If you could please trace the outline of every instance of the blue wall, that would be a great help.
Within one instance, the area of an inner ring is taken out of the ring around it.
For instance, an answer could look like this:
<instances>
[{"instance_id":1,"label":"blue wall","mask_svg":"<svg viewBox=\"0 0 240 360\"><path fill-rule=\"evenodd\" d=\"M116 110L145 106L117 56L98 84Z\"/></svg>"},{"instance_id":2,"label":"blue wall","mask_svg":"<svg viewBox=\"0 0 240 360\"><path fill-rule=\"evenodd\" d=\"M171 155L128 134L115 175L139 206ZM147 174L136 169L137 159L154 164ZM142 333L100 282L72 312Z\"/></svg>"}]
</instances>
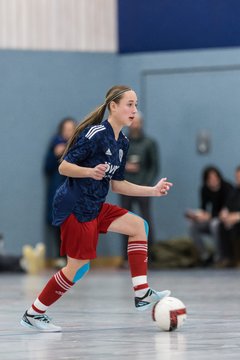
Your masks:
<instances>
[{"instance_id":1,"label":"blue wall","mask_svg":"<svg viewBox=\"0 0 240 360\"><path fill-rule=\"evenodd\" d=\"M116 82L117 64L117 57L112 54L84 54L76 53L0 51L0 137L1 151L0 155L1 165L0 190L0 232L4 233L6 250L15 253L19 253L23 244L27 243L34 244L40 241L44 241L43 214L44 216L45 197L44 180L42 172L43 158L50 138L54 132L59 121L63 116L70 115L79 119L103 101L106 90Z\"/></svg>"},{"instance_id":2,"label":"blue wall","mask_svg":"<svg viewBox=\"0 0 240 360\"><path fill-rule=\"evenodd\" d=\"M33 244L44 240L44 213L45 199L44 178L42 172L42 163L47 144L59 121L64 115L71 115L79 119L103 100L106 90L115 83L130 84L139 94L139 106L145 115L145 131L158 141L161 149L162 169L161 175L169 177L174 183L174 188L166 199L153 199L153 212L157 238L162 239L186 233L186 224L182 214L186 208L197 206L199 181L202 167L209 163L213 163L219 166L227 177L233 179L234 168L239 162L240 104L239 100L240 88L240 49L143 54L137 55L96 54L4 51L0 51L0 138L1 142L0 213L0 231L5 234L6 250L18 254L25 243ZM212 138L212 150L209 155L201 156L196 153L196 134L203 129L208 129ZM113 233L101 239L100 254L115 255L120 254L120 238ZM118 199L117 195L110 195L109 200L115 203Z\"/></svg>"},{"instance_id":3,"label":"blue wall","mask_svg":"<svg viewBox=\"0 0 240 360\"><path fill-rule=\"evenodd\" d=\"M138 93L140 100L140 108L145 115L145 126L146 132L157 140L161 149L162 169L161 176L166 176L174 182L174 187L167 198L153 200L154 206L153 214L157 238L163 239L178 235L186 235L186 223L183 216L185 209L198 206L198 193L202 168L209 163L219 166L226 177L232 180L235 167L240 163L239 148L240 120L240 49L200 51L127 55L121 55L121 76L122 82L129 82ZM212 140L212 151L207 155L199 155L196 150L196 137L200 130L209 130Z\"/></svg>"},{"instance_id":4,"label":"blue wall","mask_svg":"<svg viewBox=\"0 0 240 360\"><path fill-rule=\"evenodd\" d=\"M240 5L239 0L176 0L118 0L119 48L120 53L151 51L174 50L204 48L240 46L240 29L239 25L240 9Z\"/></svg>"}]
</instances>

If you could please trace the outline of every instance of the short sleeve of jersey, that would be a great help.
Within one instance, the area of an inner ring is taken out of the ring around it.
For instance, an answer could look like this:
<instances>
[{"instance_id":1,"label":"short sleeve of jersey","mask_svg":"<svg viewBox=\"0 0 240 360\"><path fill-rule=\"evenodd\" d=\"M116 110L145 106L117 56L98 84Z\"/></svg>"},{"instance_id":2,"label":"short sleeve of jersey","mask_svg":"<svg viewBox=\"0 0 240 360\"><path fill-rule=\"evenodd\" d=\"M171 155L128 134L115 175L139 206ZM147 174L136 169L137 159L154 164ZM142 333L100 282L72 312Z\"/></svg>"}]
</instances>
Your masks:
<instances>
[{"instance_id":1,"label":"short sleeve of jersey","mask_svg":"<svg viewBox=\"0 0 240 360\"><path fill-rule=\"evenodd\" d=\"M76 142L70 149L67 153L64 158L67 162L79 165L82 162L88 158L88 157L93 155L96 150L97 144L95 143L97 142L90 139L85 136L85 131L83 131L80 135Z\"/></svg>"},{"instance_id":2,"label":"short sleeve of jersey","mask_svg":"<svg viewBox=\"0 0 240 360\"><path fill-rule=\"evenodd\" d=\"M127 158L127 154L129 147L129 143L127 139L124 145L123 152L123 156L121 164L119 168L115 173L112 178L112 180L114 180L123 181L125 178L124 174L125 172L125 167Z\"/></svg>"}]
</instances>

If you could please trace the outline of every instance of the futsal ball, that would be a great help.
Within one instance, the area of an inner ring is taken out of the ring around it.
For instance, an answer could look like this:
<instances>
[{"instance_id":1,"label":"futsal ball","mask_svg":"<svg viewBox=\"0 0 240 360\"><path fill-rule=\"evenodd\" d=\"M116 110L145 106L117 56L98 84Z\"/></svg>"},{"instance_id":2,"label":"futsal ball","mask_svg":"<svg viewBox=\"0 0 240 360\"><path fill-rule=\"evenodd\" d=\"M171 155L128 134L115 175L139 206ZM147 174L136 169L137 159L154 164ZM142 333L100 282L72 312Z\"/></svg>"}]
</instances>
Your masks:
<instances>
[{"instance_id":1,"label":"futsal ball","mask_svg":"<svg viewBox=\"0 0 240 360\"><path fill-rule=\"evenodd\" d=\"M165 331L173 331L180 328L183 324L187 317L186 308L182 301L176 298L172 297L166 297L161 300L157 302L154 306L152 310L152 318L156 323L159 328Z\"/></svg>"}]
</instances>

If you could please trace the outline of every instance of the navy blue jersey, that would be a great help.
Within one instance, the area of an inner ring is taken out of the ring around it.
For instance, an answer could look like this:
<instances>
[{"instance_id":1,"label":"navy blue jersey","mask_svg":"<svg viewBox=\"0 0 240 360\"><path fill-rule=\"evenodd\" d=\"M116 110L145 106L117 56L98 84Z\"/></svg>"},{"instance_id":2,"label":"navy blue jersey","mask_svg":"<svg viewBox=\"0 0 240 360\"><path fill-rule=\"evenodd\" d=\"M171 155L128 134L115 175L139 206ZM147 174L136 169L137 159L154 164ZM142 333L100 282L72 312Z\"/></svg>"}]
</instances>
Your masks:
<instances>
[{"instance_id":1,"label":"navy blue jersey","mask_svg":"<svg viewBox=\"0 0 240 360\"><path fill-rule=\"evenodd\" d=\"M53 204L53 225L60 225L72 212L80 222L90 221L97 217L108 193L110 180L124 180L124 172L126 161L126 157L129 145L129 141L121 131L117 140L115 140L114 132L107 119L99 125L87 127L79 136L75 144L74 144L63 159L69 162L84 167L94 168L96 166L104 163L108 165L104 178L101 180L95 180L91 178L74 178L68 177L56 192Z\"/></svg>"}]
</instances>

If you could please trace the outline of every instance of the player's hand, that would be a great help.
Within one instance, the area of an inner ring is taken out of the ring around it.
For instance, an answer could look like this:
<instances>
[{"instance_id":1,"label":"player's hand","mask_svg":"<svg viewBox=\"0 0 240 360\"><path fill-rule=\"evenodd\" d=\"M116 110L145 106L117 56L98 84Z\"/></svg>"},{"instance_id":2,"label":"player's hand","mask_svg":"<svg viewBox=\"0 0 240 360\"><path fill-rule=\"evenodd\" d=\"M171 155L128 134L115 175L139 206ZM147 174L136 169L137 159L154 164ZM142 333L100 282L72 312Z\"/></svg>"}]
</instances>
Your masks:
<instances>
[{"instance_id":1,"label":"player's hand","mask_svg":"<svg viewBox=\"0 0 240 360\"><path fill-rule=\"evenodd\" d=\"M105 175L106 170L107 170L108 165L106 164L100 164L96 166L97 167L92 168L92 175L91 177L96 180L102 180Z\"/></svg>"},{"instance_id":2,"label":"player's hand","mask_svg":"<svg viewBox=\"0 0 240 360\"><path fill-rule=\"evenodd\" d=\"M154 196L165 196L169 193L168 192L173 185L172 183L167 181L167 178L162 178L154 187L153 186Z\"/></svg>"}]
</instances>

